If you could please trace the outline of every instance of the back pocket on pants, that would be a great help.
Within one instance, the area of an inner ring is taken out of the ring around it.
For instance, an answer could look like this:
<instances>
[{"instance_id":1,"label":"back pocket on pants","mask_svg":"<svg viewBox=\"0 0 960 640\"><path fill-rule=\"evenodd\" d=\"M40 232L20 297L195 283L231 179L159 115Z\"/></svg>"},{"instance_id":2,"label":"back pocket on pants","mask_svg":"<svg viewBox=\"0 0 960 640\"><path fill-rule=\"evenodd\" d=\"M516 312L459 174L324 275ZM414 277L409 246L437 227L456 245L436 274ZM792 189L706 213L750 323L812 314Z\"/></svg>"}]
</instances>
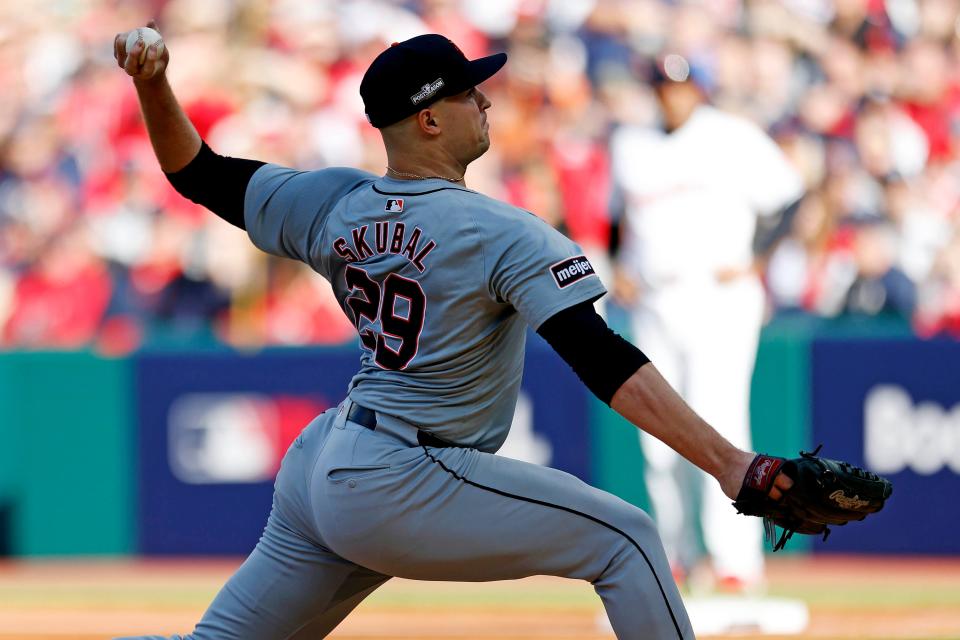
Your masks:
<instances>
[{"instance_id":1,"label":"back pocket on pants","mask_svg":"<svg viewBox=\"0 0 960 640\"><path fill-rule=\"evenodd\" d=\"M375 474L378 472L390 469L390 465L360 465L362 466L338 467L330 469L327 474L327 479L332 482L338 483L353 479L361 479Z\"/></svg>"}]
</instances>

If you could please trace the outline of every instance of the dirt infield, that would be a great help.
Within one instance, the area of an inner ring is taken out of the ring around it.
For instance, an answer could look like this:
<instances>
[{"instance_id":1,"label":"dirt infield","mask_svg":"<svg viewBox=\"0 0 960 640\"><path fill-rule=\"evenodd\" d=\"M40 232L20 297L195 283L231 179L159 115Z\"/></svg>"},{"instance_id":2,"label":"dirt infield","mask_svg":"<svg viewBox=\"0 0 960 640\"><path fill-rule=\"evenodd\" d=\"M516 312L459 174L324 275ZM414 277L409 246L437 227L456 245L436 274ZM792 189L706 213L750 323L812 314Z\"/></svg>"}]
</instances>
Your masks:
<instances>
[{"instance_id":1,"label":"dirt infield","mask_svg":"<svg viewBox=\"0 0 960 640\"><path fill-rule=\"evenodd\" d=\"M132 634L171 634L188 630L238 561L159 561L34 562L0 564L0 640L92 640ZM426 639L449 638L464 640L539 638L609 640L614 636L597 623L603 607L586 583L547 578L535 578L516 582L485 584L417 583L394 579L366 601L331 637L343 640L378 638ZM778 558L770 562L769 595L804 600L810 609L810 625L799 637L823 639L960 639L960 559L899 559L875 558ZM723 636L727 638L757 638L755 633Z\"/></svg>"}]
</instances>

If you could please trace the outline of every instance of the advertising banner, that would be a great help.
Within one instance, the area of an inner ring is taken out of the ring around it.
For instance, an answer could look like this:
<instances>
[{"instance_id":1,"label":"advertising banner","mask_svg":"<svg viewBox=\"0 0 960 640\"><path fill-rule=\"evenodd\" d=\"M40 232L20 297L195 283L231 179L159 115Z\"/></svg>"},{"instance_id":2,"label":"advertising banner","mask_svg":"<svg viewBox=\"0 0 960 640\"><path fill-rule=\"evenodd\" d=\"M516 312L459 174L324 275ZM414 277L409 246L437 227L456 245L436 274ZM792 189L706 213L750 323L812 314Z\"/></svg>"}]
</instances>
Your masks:
<instances>
[{"instance_id":1,"label":"advertising banner","mask_svg":"<svg viewBox=\"0 0 960 640\"><path fill-rule=\"evenodd\" d=\"M960 491L960 343L952 341L922 341L914 339L818 339L813 344L812 373L813 443L824 443L823 456L847 460L889 478L894 484L894 492L883 511L861 523L835 529L828 543L816 545L816 551L960 554L960 536L952 534L960 524L960 512L949 499Z\"/></svg>"},{"instance_id":2,"label":"advertising banner","mask_svg":"<svg viewBox=\"0 0 960 640\"><path fill-rule=\"evenodd\" d=\"M318 352L278 351L247 355L232 353L142 354L136 358L136 382L138 393L140 476L140 552L148 554L248 554L258 539L270 510L273 480L284 452L299 431L317 414L341 401L357 363L357 354L347 349Z\"/></svg>"},{"instance_id":3,"label":"advertising banner","mask_svg":"<svg viewBox=\"0 0 960 640\"><path fill-rule=\"evenodd\" d=\"M287 447L313 417L342 400L359 363L359 353L353 348L327 350L271 351L249 356L235 353L146 354L136 357L139 420L140 552L148 554L245 554L256 544L270 508L273 481ZM545 345L535 343L528 349L526 375L511 434L500 454L560 468L588 480L589 462L586 391L562 361Z\"/></svg>"}]
</instances>

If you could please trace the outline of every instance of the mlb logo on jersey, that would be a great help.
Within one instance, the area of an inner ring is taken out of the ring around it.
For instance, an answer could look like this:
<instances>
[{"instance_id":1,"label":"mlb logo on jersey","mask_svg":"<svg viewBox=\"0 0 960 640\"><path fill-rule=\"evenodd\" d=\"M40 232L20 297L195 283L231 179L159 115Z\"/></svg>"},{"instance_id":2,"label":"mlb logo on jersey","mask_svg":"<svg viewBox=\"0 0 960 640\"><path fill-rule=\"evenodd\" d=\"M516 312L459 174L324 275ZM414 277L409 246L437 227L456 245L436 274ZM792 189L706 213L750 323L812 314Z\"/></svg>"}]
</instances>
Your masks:
<instances>
[{"instance_id":1,"label":"mlb logo on jersey","mask_svg":"<svg viewBox=\"0 0 960 640\"><path fill-rule=\"evenodd\" d=\"M404 207L404 199L386 199L385 211L392 212L402 212Z\"/></svg>"}]
</instances>

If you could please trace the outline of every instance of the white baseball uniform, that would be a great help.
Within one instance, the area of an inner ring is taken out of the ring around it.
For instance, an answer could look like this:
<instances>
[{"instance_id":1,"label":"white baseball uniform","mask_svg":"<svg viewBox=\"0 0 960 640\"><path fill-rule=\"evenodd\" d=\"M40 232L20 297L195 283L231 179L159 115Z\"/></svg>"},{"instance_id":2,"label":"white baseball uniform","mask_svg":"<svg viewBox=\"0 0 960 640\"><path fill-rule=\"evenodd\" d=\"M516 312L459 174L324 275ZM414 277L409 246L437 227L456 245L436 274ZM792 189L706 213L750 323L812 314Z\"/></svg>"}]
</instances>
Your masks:
<instances>
[{"instance_id":1,"label":"white baseball uniform","mask_svg":"<svg viewBox=\"0 0 960 640\"><path fill-rule=\"evenodd\" d=\"M802 192L802 180L773 141L754 124L706 105L700 105L684 125L669 134L644 128L624 128L615 133L612 143L614 175L626 198L626 224L620 265L639 283L640 295L633 314L633 338L692 407L735 445L750 451L749 392L764 307L764 291L758 277L751 271L753 239L758 216L772 214L798 198ZM683 479L699 476L703 485L701 524L705 543L718 575L754 582L761 578L763 565L760 520L737 515L717 484L685 463L673 450L643 432L640 439L647 464L646 480L660 531L671 560L685 565L696 558L691 541L681 539L694 531L693 504L696 492ZM721 272L738 274L724 282L718 276Z\"/></svg>"}]
</instances>

